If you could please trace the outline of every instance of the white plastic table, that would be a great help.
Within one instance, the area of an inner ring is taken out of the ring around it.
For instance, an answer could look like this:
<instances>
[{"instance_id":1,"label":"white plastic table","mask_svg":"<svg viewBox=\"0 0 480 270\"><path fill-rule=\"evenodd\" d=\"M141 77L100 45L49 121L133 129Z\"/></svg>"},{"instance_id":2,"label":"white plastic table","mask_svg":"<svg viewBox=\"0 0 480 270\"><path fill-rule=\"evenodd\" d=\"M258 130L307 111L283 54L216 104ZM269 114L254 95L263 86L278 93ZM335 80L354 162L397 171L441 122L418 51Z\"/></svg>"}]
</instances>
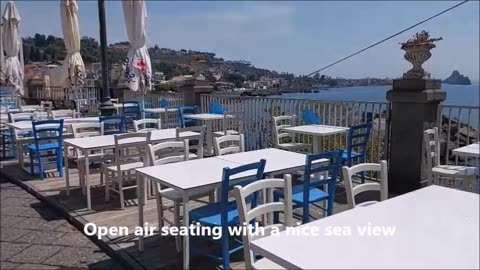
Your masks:
<instances>
[{"instance_id":1,"label":"white plastic table","mask_svg":"<svg viewBox=\"0 0 480 270\"><path fill-rule=\"evenodd\" d=\"M470 157L476 158L480 158L480 143L477 142L477 143L472 144L462 147L454 149L452 152L454 155Z\"/></svg>"},{"instance_id":2,"label":"white plastic table","mask_svg":"<svg viewBox=\"0 0 480 270\"><path fill-rule=\"evenodd\" d=\"M153 181L174 189L183 194L183 217L184 223L187 227L189 223L189 195L198 191L198 189L209 188L214 188L221 184L223 168L228 167L237 167L241 165L259 161L261 158L266 159L266 164L265 173L270 174L292 172L303 168L306 160L306 155L277 149L264 149L260 150L228 155L217 157L213 157L163 165L154 166L137 169L137 179L139 202L138 201L139 213L139 226L143 226L144 222L143 217L143 206L145 199L145 192L143 192L145 185L144 177ZM184 269L189 269L189 237L188 235L183 238L183 259ZM254 176L255 171L250 171L236 175L231 180L235 181L244 180ZM139 250L143 252L143 236L139 236Z\"/></svg>"},{"instance_id":3,"label":"white plastic table","mask_svg":"<svg viewBox=\"0 0 480 270\"><path fill-rule=\"evenodd\" d=\"M88 181L89 171L89 152L108 148L113 148L115 144L114 135L102 135L104 136L99 136L68 139L64 140L64 162L65 170L66 192L68 196L70 192L69 186L68 157L68 147L72 147L75 152L78 149L85 153L85 177L87 201L87 208L91 210L90 186ZM161 130L156 130L151 132L151 143L157 143L163 141L176 139L176 129L165 129ZM194 132L182 132L179 137L186 139L193 136L198 136L198 133ZM134 143L143 139L131 138L131 139L122 141L122 144Z\"/></svg>"},{"instance_id":4,"label":"white plastic table","mask_svg":"<svg viewBox=\"0 0 480 270\"><path fill-rule=\"evenodd\" d=\"M221 120L225 117L224 116L223 114L218 114L204 113L202 114L194 114L184 115L185 118L193 119L202 121L205 123L207 131L207 152L210 154L214 153L213 152L213 133L212 128L214 120L215 121Z\"/></svg>"},{"instance_id":5,"label":"white plastic table","mask_svg":"<svg viewBox=\"0 0 480 270\"><path fill-rule=\"evenodd\" d=\"M76 123L98 123L99 121L99 117L83 117L79 118L64 118L64 126L69 126ZM33 129L32 125L32 121L20 121L18 122L10 123L6 123L7 126L21 131L30 131Z\"/></svg>"},{"instance_id":6,"label":"white plastic table","mask_svg":"<svg viewBox=\"0 0 480 270\"><path fill-rule=\"evenodd\" d=\"M253 241L251 247L255 254L260 255L288 269L438 269L479 269L479 198L478 194L437 186L430 186L425 188L375 204L350 210L300 226L297 229L308 233L294 235L285 231L279 234L266 237ZM386 229L390 226L395 229L393 236L373 236L372 231L382 229ZM370 235L361 236L359 230L363 230L370 227ZM341 233L328 236L328 232L333 232L335 227ZM346 227L351 229L351 235L348 235Z\"/></svg>"},{"instance_id":7,"label":"white plastic table","mask_svg":"<svg viewBox=\"0 0 480 270\"><path fill-rule=\"evenodd\" d=\"M322 153L321 137L324 136L346 133L349 129L348 127L330 126L326 125L303 125L301 126L297 126L285 128L282 129L283 131L291 133L311 135L313 139L313 153Z\"/></svg>"}]
</instances>

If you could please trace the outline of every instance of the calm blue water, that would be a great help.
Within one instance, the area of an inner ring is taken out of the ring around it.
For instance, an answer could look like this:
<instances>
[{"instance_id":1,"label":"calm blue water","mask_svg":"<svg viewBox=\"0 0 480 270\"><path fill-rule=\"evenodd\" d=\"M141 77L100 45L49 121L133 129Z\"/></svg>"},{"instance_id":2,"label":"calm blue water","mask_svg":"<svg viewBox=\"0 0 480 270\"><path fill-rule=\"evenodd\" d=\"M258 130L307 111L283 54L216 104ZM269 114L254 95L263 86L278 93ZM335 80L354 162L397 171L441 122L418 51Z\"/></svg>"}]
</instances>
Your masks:
<instances>
[{"instance_id":1,"label":"calm blue water","mask_svg":"<svg viewBox=\"0 0 480 270\"><path fill-rule=\"evenodd\" d=\"M289 98L305 99L326 100L360 101L369 101L386 102L386 92L391 89L391 86L362 86L360 87L334 88L327 90L322 90L318 93L294 93L284 94L280 97ZM448 105L458 105L479 106L480 95L479 97L480 85L476 84L467 86L442 84L442 90L447 92L447 99L442 103Z\"/></svg>"}]
</instances>

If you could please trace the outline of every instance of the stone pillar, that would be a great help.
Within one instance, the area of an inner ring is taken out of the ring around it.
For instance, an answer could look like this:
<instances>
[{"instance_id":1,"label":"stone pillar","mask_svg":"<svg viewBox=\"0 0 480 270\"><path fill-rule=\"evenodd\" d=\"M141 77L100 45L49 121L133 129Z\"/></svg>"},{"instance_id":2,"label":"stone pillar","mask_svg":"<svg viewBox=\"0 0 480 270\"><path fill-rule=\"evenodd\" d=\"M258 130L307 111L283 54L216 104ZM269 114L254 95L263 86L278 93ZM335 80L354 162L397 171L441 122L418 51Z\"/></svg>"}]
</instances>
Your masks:
<instances>
[{"instance_id":1,"label":"stone pillar","mask_svg":"<svg viewBox=\"0 0 480 270\"><path fill-rule=\"evenodd\" d=\"M197 105L195 106L201 107L201 94L208 94L213 92L214 90L213 86L207 81L196 78L191 78L193 79L186 80L184 86L183 84L180 88L184 95L184 105L191 106Z\"/></svg>"},{"instance_id":2,"label":"stone pillar","mask_svg":"<svg viewBox=\"0 0 480 270\"><path fill-rule=\"evenodd\" d=\"M392 107L391 116L389 167L389 192L393 194L402 194L422 187L426 184L423 178L424 161L423 156L423 130L436 126L438 114L438 106L446 97L446 93L441 90L441 81L430 79L399 79L393 81L393 89L387 92L386 98L390 102Z\"/></svg>"}]
</instances>

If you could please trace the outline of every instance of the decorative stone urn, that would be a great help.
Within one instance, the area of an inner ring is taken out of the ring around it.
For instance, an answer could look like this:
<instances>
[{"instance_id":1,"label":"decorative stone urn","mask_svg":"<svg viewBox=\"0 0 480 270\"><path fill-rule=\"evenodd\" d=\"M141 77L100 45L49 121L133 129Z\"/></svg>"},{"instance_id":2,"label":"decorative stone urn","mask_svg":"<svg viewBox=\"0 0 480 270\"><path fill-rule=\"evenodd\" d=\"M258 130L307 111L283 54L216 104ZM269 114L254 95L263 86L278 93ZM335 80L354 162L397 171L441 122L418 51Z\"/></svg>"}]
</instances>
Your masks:
<instances>
[{"instance_id":1,"label":"decorative stone urn","mask_svg":"<svg viewBox=\"0 0 480 270\"><path fill-rule=\"evenodd\" d=\"M431 56L430 50L436 47L433 43L429 44L411 45L404 45L400 48L406 51L404 58L412 64L414 67L407 72L403 74L403 79L430 79L430 74L423 69L422 64L428 60Z\"/></svg>"}]
</instances>

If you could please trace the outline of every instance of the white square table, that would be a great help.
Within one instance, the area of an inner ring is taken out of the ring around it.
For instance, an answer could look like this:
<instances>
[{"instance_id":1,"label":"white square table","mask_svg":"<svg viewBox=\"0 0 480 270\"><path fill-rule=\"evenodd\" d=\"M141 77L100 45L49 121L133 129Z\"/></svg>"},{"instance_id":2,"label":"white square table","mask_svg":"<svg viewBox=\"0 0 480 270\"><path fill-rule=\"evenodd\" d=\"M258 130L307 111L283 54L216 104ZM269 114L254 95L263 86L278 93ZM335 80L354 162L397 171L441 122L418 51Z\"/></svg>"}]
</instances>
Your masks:
<instances>
[{"instance_id":1,"label":"white square table","mask_svg":"<svg viewBox=\"0 0 480 270\"><path fill-rule=\"evenodd\" d=\"M104 136L99 136L68 139L64 140L64 162L65 170L66 192L68 196L69 194L68 150L68 147L72 147L74 152L77 149L82 151L85 155L85 178L87 201L87 206L88 210L91 210L91 200L90 187L88 179L89 173L89 151L113 148L115 144L114 135L102 135ZM156 143L168 140L176 140L176 129L163 129L159 130L151 131L151 143ZM198 133L189 131L187 132L183 132L179 134L181 138L188 139L189 137L198 136ZM134 143L143 139L132 138L128 140L123 140L122 144Z\"/></svg>"},{"instance_id":2,"label":"white square table","mask_svg":"<svg viewBox=\"0 0 480 270\"><path fill-rule=\"evenodd\" d=\"M321 137L324 136L346 133L349 129L348 127L330 126L326 125L301 125L303 126L298 126L283 128L282 130L286 132L292 133L301 134L311 135L313 139L313 153L322 153Z\"/></svg>"},{"instance_id":3,"label":"white square table","mask_svg":"<svg viewBox=\"0 0 480 270\"><path fill-rule=\"evenodd\" d=\"M467 157L480 158L480 143L478 142L466 146L454 149L452 152L454 155L463 156Z\"/></svg>"},{"instance_id":4,"label":"white square table","mask_svg":"<svg viewBox=\"0 0 480 270\"><path fill-rule=\"evenodd\" d=\"M193 119L202 121L204 122L206 126L207 138L207 150L208 154L212 154L213 152L213 126L213 122L216 121L224 119L224 115L222 114L201 113L203 114L192 114L184 115L185 118Z\"/></svg>"},{"instance_id":5,"label":"white square table","mask_svg":"<svg viewBox=\"0 0 480 270\"><path fill-rule=\"evenodd\" d=\"M143 206L145 199L145 192L143 192L145 185L144 177L153 181L174 189L183 194L183 217L184 223L187 227L189 223L189 196L200 189L205 189L217 187L221 184L223 168L228 167L237 167L241 165L250 163L257 162L261 159L266 159L266 163L265 174L271 174L292 172L303 168L306 160L306 155L277 149L264 149L260 150L209 158L200 159L136 169L139 201L138 204L139 210L139 226L144 226L143 215ZM189 237L188 235L183 238L183 257L184 269L189 269ZM245 180L256 175L254 170L231 177L233 181ZM139 250L143 252L143 236L139 236Z\"/></svg>"},{"instance_id":6,"label":"white square table","mask_svg":"<svg viewBox=\"0 0 480 270\"><path fill-rule=\"evenodd\" d=\"M288 236L286 231L253 241L251 247L255 254L263 256L287 269L449 269L479 269L479 198L478 194L437 186L431 186L365 207L359 207L325 218L299 226L297 230L309 233ZM372 236L372 228L369 235L361 236L359 229L363 230L369 226L373 228L396 228L392 236ZM331 235L335 227L341 232L346 232L346 228L351 228L351 235Z\"/></svg>"}]
</instances>

